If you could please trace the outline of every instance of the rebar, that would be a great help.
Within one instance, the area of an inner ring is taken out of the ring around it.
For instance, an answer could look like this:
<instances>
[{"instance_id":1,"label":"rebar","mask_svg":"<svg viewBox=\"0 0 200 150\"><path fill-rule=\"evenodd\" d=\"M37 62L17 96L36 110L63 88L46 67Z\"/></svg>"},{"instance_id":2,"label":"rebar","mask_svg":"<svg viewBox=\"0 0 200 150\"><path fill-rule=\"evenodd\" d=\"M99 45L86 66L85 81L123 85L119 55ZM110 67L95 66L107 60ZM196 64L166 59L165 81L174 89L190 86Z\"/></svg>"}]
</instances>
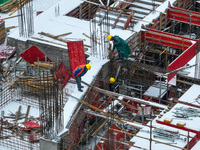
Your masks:
<instances>
[{"instance_id":1,"label":"rebar","mask_svg":"<svg viewBox=\"0 0 200 150\"><path fill-rule=\"evenodd\" d=\"M18 0L18 8L19 6L18 12L19 18L18 16L19 31L19 35L23 37L31 37L32 34L33 36L34 31L34 27L33 10L33 2L28 0ZM27 3L24 2L28 1L27 2Z\"/></svg>"}]
</instances>

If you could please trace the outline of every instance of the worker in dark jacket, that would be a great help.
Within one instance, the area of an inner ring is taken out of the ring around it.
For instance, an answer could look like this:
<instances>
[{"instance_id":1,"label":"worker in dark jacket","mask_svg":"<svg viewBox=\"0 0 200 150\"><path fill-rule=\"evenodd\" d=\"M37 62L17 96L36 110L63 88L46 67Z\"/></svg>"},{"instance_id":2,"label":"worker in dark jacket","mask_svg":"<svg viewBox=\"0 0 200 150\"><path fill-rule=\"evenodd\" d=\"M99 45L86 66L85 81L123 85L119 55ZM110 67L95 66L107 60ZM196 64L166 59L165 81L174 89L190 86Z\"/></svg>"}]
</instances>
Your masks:
<instances>
[{"instance_id":1,"label":"worker in dark jacket","mask_svg":"<svg viewBox=\"0 0 200 150\"><path fill-rule=\"evenodd\" d=\"M75 77L78 89L81 93L82 92L84 91L80 88L83 88L83 86L81 86L81 77L86 74L84 73L88 73L86 72L91 69L91 65L89 64L85 64L87 65L81 65L77 66L73 72L73 76Z\"/></svg>"},{"instance_id":2,"label":"worker in dark jacket","mask_svg":"<svg viewBox=\"0 0 200 150\"><path fill-rule=\"evenodd\" d=\"M108 40L113 41L113 50L114 50L116 46L117 49L119 58L124 58L128 59L129 55L130 53L131 55L131 51L130 48L126 42L126 41L119 37L120 36L115 36L109 35L107 36Z\"/></svg>"},{"instance_id":3,"label":"worker in dark jacket","mask_svg":"<svg viewBox=\"0 0 200 150\"><path fill-rule=\"evenodd\" d=\"M110 91L114 92L119 93L119 85L116 84L115 80L116 79L112 77L109 79L110 83L109 85Z\"/></svg>"}]
</instances>

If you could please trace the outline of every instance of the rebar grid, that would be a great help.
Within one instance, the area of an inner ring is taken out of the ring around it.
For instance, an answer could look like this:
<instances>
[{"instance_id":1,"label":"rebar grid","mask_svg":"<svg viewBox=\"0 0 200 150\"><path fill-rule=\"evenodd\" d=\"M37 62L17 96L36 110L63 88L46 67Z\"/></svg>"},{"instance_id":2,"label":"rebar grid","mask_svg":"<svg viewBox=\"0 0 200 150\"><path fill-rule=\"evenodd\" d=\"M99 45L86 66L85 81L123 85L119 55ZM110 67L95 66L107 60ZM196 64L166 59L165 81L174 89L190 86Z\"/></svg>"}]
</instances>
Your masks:
<instances>
[{"instance_id":1,"label":"rebar grid","mask_svg":"<svg viewBox=\"0 0 200 150\"><path fill-rule=\"evenodd\" d=\"M51 76L50 73L48 77L48 73L45 81L44 74L43 72L43 76L40 76L40 87L44 87L41 90L40 99L39 97L40 111L40 115L42 128L41 132L44 137L48 139L52 139L56 138L56 137L61 130L63 130L64 121L63 114L63 106L64 108L63 101L63 90L61 87L57 78L53 78L52 82L48 79L52 77Z\"/></svg>"},{"instance_id":2,"label":"rebar grid","mask_svg":"<svg viewBox=\"0 0 200 150\"><path fill-rule=\"evenodd\" d=\"M0 104L0 108L1 108L7 104L9 102L15 97L15 89L10 89L10 82L11 84L14 80L14 78L7 78L7 82L2 82L1 80L0 85L1 85L0 88L0 97L1 99Z\"/></svg>"},{"instance_id":3,"label":"rebar grid","mask_svg":"<svg viewBox=\"0 0 200 150\"><path fill-rule=\"evenodd\" d=\"M34 143L33 144L30 140L31 136L37 136L41 137L40 136L36 134L34 135L29 134L21 130L15 129L14 128L14 131L12 127L10 127L12 130L7 129L4 127L9 127L9 124L6 125L2 127L4 128L1 128L1 133L0 144L6 147L12 148L14 150L39 150L39 144L38 142ZM3 123L1 120L1 125L7 123ZM22 139L23 137L23 141Z\"/></svg>"}]
</instances>

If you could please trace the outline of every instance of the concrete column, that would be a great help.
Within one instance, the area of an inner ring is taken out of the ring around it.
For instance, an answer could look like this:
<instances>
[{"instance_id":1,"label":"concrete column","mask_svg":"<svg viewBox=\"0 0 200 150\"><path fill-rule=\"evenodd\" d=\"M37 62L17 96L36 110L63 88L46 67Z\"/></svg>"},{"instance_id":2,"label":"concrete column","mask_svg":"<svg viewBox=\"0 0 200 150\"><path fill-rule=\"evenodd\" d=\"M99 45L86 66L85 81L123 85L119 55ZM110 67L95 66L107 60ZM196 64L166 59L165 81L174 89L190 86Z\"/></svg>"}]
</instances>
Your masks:
<instances>
[{"instance_id":1,"label":"concrete column","mask_svg":"<svg viewBox=\"0 0 200 150\"><path fill-rule=\"evenodd\" d=\"M40 150L60 150L60 143L55 141L47 140L49 139L40 138Z\"/></svg>"}]
</instances>

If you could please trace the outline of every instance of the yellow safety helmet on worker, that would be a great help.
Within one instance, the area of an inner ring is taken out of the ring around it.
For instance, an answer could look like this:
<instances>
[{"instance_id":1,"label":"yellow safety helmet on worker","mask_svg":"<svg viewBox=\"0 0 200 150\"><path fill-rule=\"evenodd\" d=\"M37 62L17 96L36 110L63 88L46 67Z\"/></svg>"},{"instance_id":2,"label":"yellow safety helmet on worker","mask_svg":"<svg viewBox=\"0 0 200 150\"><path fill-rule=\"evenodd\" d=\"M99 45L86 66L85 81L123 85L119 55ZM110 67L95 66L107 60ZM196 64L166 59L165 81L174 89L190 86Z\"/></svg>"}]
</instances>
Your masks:
<instances>
[{"instance_id":1,"label":"yellow safety helmet on worker","mask_svg":"<svg viewBox=\"0 0 200 150\"><path fill-rule=\"evenodd\" d=\"M112 36L113 35L108 35L107 38L109 40L111 40Z\"/></svg>"},{"instance_id":2,"label":"yellow safety helmet on worker","mask_svg":"<svg viewBox=\"0 0 200 150\"><path fill-rule=\"evenodd\" d=\"M86 64L86 67L89 71L91 69L91 65L90 64Z\"/></svg>"},{"instance_id":3,"label":"yellow safety helmet on worker","mask_svg":"<svg viewBox=\"0 0 200 150\"><path fill-rule=\"evenodd\" d=\"M115 80L112 76L110 79L110 83L114 83L115 81Z\"/></svg>"}]
</instances>

